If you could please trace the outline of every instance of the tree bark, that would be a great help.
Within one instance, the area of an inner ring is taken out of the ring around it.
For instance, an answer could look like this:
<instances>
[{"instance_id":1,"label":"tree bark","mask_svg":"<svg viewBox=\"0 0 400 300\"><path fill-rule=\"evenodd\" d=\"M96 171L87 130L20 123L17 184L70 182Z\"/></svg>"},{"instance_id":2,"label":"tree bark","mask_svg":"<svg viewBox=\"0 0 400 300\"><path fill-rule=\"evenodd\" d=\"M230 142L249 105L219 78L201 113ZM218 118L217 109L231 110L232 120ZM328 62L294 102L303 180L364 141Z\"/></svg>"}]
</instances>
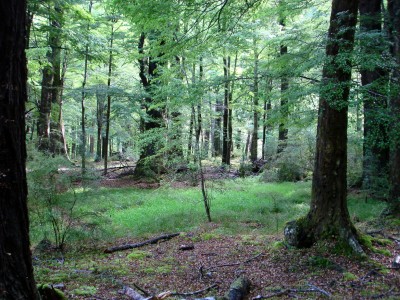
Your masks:
<instances>
[{"instance_id":1,"label":"tree bark","mask_svg":"<svg viewBox=\"0 0 400 300\"><path fill-rule=\"evenodd\" d=\"M390 145L390 173L389 212L393 215L399 217L400 215L400 82L400 72L399 68L400 62L400 0L389 0L388 3L390 34L392 42L392 54L396 62L396 66L393 72L393 76L391 84L392 93L390 99L391 122L392 126L390 133L391 144Z\"/></svg>"},{"instance_id":2,"label":"tree bark","mask_svg":"<svg viewBox=\"0 0 400 300\"><path fill-rule=\"evenodd\" d=\"M26 45L25 34L26 1L22 0L17 1L3 1L0 7L0 68L0 173L0 262L0 299L39 299L34 281L29 240L29 225L27 205L26 160L25 131L25 104L27 100L26 87L27 76L26 59L24 50Z\"/></svg>"},{"instance_id":3,"label":"tree bark","mask_svg":"<svg viewBox=\"0 0 400 300\"><path fill-rule=\"evenodd\" d=\"M326 52L326 61L322 72L323 82L320 92L316 153L312 186L312 198L308 215L294 223L289 223L285 230L285 236L288 242L294 246L303 247L309 246L319 239L335 236L349 245L356 253L362 253L362 249L357 240L357 233L351 222L347 206L347 123L348 102L351 80L351 57L354 44L354 37L358 8L358 0L333 0Z\"/></svg>"},{"instance_id":4,"label":"tree bark","mask_svg":"<svg viewBox=\"0 0 400 300\"><path fill-rule=\"evenodd\" d=\"M386 122L387 120L381 117L387 115L387 100L385 96L388 79L387 72L378 65L371 65L371 62L367 60L369 65L361 66L361 81L362 85L365 89L363 92L364 116L363 171L363 183L366 188L373 188L377 186L377 182L386 177L389 158L388 135ZM381 55L381 47L383 39L383 34L380 39L376 37L377 32L382 34L382 15L381 10L382 0L360 0L359 6L360 18L360 30L366 34L374 34L373 38L366 35L367 41L361 41L362 50L365 55L372 56Z\"/></svg>"}]
</instances>

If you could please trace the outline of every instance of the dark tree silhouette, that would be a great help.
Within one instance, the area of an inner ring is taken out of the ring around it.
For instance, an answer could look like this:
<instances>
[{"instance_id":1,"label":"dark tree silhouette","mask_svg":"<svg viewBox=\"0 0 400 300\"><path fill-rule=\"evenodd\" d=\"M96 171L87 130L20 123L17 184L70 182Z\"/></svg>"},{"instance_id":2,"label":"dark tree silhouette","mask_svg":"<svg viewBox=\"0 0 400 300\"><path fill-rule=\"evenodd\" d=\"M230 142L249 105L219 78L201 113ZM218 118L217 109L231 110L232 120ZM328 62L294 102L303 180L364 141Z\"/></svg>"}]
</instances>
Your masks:
<instances>
[{"instance_id":1,"label":"dark tree silhouette","mask_svg":"<svg viewBox=\"0 0 400 300\"><path fill-rule=\"evenodd\" d=\"M27 98L26 89L27 74L25 52L25 32L26 0L13 0L11 1L1 1L0 8L0 153L0 277L0 299L39 299L34 281L29 244L29 225L27 207L27 190L25 164L26 157L25 138L25 102Z\"/></svg>"}]
</instances>

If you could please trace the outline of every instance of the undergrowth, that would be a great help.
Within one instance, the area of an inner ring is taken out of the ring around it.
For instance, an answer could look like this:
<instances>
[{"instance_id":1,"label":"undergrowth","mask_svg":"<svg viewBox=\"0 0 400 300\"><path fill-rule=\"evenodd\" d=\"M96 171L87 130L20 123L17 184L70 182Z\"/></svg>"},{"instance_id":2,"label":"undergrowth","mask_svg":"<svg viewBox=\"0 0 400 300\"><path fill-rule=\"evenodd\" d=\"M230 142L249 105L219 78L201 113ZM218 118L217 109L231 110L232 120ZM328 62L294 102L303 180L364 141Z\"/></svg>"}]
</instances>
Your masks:
<instances>
[{"instance_id":1,"label":"undergrowth","mask_svg":"<svg viewBox=\"0 0 400 300\"><path fill-rule=\"evenodd\" d=\"M79 197L75 210L80 215L85 217L85 226L95 226L97 234L93 235L74 235L70 237L70 243L94 238L111 240L124 237L146 237L162 232L193 231L207 222L202 203L201 192L197 187L180 188L163 187L156 189L116 188L77 189L61 194L62 199L67 202L75 197ZM309 208L311 184L307 182L287 183L263 183L256 177L222 181L211 190L213 201L213 217L217 234L274 234L281 233L286 222L306 214ZM369 199L367 204L360 195L349 195L349 209L354 222L364 223L377 217L384 208L383 203ZM39 242L43 228L34 226L31 230L33 245Z\"/></svg>"}]
</instances>

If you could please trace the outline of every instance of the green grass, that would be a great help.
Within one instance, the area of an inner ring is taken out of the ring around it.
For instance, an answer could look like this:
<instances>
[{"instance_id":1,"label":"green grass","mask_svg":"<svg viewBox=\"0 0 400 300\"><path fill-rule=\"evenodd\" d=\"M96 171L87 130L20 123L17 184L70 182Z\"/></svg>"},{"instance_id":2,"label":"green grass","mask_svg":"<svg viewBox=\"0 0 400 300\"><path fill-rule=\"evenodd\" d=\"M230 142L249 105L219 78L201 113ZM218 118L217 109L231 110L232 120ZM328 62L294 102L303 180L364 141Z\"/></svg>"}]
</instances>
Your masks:
<instances>
[{"instance_id":1,"label":"green grass","mask_svg":"<svg viewBox=\"0 0 400 300\"><path fill-rule=\"evenodd\" d=\"M177 189L166 187L153 190L130 188L104 188L81 190L76 191L77 203L73 213L80 219L80 229L89 228L89 233L82 233L81 230L71 231L70 241L92 237L109 238L148 236L164 232L190 231L206 223L206 219L200 189L195 187L191 188ZM270 234L281 233L286 222L297 218L307 213L309 206L311 184L307 182L291 183L262 183L256 177L241 179L220 181L208 190L211 197L211 213L213 221L219 225L215 232L217 234ZM350 196L349 201L349 209L352 216L356 215L359 221L370 220L378 215L384 207L383 203L371 200L366 203L359 197ZM43 238L43 226L33 226L31 230L34 245ZM73 198L73 193L68 192L62 196L67 200Z\"/></svg>"}]
</instances>

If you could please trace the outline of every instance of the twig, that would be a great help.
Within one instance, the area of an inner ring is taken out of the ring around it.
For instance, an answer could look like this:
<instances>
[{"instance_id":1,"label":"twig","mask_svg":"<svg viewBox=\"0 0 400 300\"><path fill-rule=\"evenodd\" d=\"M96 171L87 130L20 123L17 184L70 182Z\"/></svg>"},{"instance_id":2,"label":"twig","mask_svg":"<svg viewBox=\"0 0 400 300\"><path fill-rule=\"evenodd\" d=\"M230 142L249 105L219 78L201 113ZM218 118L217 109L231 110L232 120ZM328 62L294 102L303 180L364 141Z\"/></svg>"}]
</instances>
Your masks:
<instances>
[{"instance_id":1,"label":"twig","mask_svg":"<svg viewBox=\"0 0 400 300\"><path fill-rule=\"evenodd\" d=\"M200 272L201 271L211 271L218 268L222 267L231 266L235 266L240 265L251 262L251 261L256 259L262 255L262 253L260 253L242 262L233 263L221 264L213 266L206 268L201 268Z\"/></svg>"},{"instance_id":2,"label":"twig","mask_svg":"<svg viewBox=\"0 0 400 300\"><path fill-rule=\"evenodd\" d=\"M333 295L328 292L312 284L308 283L308 285L311 289L316 291L328 297L329 298L333 297L331 296Z\"/></svg>"},{"instance_id":3,"label":"twig","mask_svg":"<svg viewBox=\"0 0 400 300\"><path fill-rule=\"evenodd\" d=\"M143 242L132 244L127 244L113 247L107 248L105 251L104 249L104 253L112 253L118 251L130 249L137 248L150 244L154 244L162 240L168 240L181 234L179 233L175 233L171 234L168 234L164 235L151 239L147 240Z\"/></svg>"},{"instance_id":4,"label":"twig","mask_svg":"<svg viewBox=\"0 0 400 300\"><path fill-rule=\"evenodd\" d=\"M265 296L259 295L251 299L254 300L268 299L270 298L277 297L285 295L288 295L292 293L303 293L318 292L329 298L333 297L330 293L314 285L309 283L308 286L311 288L305 289L300 289L290 288L283 290L281 290Z\"/></svg>"},{"instance_id":5,"label":"twig","mask_svg":"<svg viewBox=\"0 0 400 300\"><path fill-rule=\"evenodd\" d=\"M144 294L144 296L149 297L150 295L150 293L139 286L135 283L133 283L133 286Z\"/></svg>"},{"instance_id":6,"label":"twig","mask_svg":"<svg viewBox=\"0 0 400 300\"><path fill-rule=\"evenodd\" d=\"M171 293L171 296L191 296L200 294L210 290L219 286L215 283L203 289L192 292L188 292L184 293L175 292Z\"/></svg>"},{"instance_id":7,"label":"twig","mask_svg":"<svg viewBox=\"0 0 400 300\"><path fill-rule=\"evenodd\" d=\"M385 298L390 295L389 294L394 290L394 288L393 286L390 290L384 293L376 295L371 296L370 298L373 299Z\"/></svg>"}]
</instances>

